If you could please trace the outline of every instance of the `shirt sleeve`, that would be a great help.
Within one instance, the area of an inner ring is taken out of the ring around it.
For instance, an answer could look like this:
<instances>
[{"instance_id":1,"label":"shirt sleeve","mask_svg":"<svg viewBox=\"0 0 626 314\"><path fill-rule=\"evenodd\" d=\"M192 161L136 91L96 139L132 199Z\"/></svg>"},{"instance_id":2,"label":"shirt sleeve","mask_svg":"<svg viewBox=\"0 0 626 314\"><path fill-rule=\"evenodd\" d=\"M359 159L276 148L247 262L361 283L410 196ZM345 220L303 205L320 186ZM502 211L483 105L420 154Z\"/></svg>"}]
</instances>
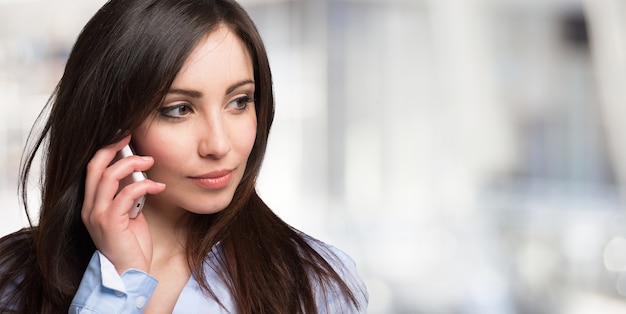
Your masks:
<instances>
[{"instance_id":1,"label":"shirt sleeve","mask_svg":"<svg viewBox=\"0 0 626 314\"><path fill-rule=\"evenodd\" d=\"M69 313L83 314L92 313L102 314L115 313L142 313L151 296L156 288L158 282L155 278L144 272L134 269L129 269L120 276L115 269L112 263L100 252L96 251L92 257L80 283L78 290L71 303Z\"/></svg>"},{"instance_id":2,"label":"shirt sleeve","mask_svg":"<svg viewBox=\"0 0 626 314\"><path fill-rule=\"evenodd\" d=\"M312 246L322 255L349 287L353 294L356 304L353 303L351 299L342 292L337 284L323 287L316 286L316 300L319 313L335 313L356 314L367 313L367 309L369 298L367 288L365 284L358 274L356 264L352 258L342 251L332 246L318 242L318 246Z\"/></svg>"}]
</instances>

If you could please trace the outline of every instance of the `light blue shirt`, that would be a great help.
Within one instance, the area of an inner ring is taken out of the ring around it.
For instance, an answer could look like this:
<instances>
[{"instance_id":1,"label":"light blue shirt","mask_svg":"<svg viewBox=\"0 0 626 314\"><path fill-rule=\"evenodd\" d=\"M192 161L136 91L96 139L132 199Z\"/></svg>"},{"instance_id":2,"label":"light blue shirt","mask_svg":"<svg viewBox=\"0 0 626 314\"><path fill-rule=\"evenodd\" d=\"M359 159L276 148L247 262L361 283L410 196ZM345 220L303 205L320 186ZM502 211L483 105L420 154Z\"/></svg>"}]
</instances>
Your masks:
<instances>
[{"instance_id":1,"label":"light blue shirt","mask_svg":"<svg viewBox=\"0 0 626 314\"><path fill-rule=\"evenodd\" d=\"M119 276L112 263L101 252L97 251L93 255L76 294L71 304L69 313L83 314L90 313L106 314L115 313L142 313L145 307L157 286L158 282L155 278L144 272L132 269L128 270ZM343 252L329 245L309 240L309 244L321 254L344 280L352 290L360 306L358 310L336 287L332 287L331 291L322 291L319 286L315 286L317 306L319 313L366 313L368 298L366 287L356 272L356 266L353 260ZM228 288L212 267L205 263L205 273L213 291L224 307L212 298L204 294L192 275L180 294L174 309L172 313L238 313ZM218 245L212 250L220 250Z\"/></svg>"}]
</instances>

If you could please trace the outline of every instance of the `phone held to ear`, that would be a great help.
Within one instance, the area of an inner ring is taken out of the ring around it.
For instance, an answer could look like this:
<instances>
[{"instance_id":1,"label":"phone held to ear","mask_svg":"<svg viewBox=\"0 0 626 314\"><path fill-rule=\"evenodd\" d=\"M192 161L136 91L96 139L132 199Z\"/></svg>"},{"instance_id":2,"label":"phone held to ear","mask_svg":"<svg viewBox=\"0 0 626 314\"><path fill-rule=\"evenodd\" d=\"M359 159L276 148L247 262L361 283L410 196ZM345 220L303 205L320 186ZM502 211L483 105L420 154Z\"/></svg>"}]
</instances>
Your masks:
<instances>
[{"instance_id":1,"label":"phone held to ear","mask_svg":"<svg viewBox=\"0 0 626 314\"><path fill-rule=\"evenodd\" d=\"M139 171L135 171L130 175L126 177L120 181L120 185L118 189L118 192L126 186L132 183L140 181L145 180L147 177L144 172ZM145 195L135 200L133 207L129 213L131 219L137 218L143 207L145 199ZM130 145L126 145L117 153L116 158L114 162L123 158L134 155L134 153Z\"/></svg>"}]
</instances>

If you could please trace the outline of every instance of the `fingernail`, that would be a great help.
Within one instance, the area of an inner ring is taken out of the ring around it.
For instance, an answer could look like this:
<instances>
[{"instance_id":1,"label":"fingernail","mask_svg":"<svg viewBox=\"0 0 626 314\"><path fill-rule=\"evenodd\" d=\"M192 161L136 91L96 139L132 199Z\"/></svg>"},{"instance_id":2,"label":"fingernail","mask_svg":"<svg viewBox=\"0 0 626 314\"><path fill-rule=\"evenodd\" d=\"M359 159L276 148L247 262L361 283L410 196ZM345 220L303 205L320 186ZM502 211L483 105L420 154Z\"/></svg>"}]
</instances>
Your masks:
<instances>
[{"instance_id":1,"label":"fingernail","mask_svg":"<svg viewBox=\"0 0 626 314\"><path fill-rule=\"evenodd\" d=\"M160 187L165 187L166 185L166 184L158 182L154 182Z\"/></svg>"},{"instance_id":2,"label":"fingernail","mask_svg":"<svg viewBox=\"0 0 626 314\"><path fill-rule=\"evenodd\" d=\"M142 159L148 161L152 160L153 158L149 156L141 156Z\"/></svg>"}]
</instances>

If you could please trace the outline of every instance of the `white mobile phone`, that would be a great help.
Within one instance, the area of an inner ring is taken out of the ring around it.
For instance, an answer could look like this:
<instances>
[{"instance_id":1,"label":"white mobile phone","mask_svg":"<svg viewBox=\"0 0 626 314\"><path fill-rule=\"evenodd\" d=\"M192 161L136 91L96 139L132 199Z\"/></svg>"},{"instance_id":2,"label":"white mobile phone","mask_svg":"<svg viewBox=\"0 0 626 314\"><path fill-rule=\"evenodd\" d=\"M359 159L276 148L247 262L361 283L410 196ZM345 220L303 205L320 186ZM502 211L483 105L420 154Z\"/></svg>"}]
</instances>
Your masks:
<instances>
[{"instance_id":1,"label":"white mobile phone","mask_svg":"<svg viewBox=\"0 0 626 314\"><path fill-rule=\"evenodd\" d=\"M126 177L120 181L120 185L118 189L118 192L123 188L131 183L141 181L146 179L147 177L144 172L139 171L135 171L130 175ZM142 209L144 204L145 199L145 195L135 200L133 207L129 213L130 217L134 219L138 216ZM130 156L135 155L130 145L125 145L117 154L115 161Z\"/></svg>"}]
</instances>

